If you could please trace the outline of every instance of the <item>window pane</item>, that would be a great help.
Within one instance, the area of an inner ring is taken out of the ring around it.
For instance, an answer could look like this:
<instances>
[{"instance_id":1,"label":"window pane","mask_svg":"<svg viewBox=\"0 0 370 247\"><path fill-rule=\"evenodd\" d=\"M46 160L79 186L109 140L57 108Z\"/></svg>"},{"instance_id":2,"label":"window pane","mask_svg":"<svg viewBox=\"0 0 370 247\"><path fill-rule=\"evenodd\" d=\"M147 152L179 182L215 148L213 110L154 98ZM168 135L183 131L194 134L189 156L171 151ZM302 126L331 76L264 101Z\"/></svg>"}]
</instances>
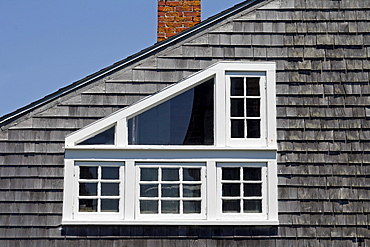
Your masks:
<instances>
[{"instance_id":1,"label":"window pane","mask_svg":"<svg viewBox=\"0 0 370 247\"><path fill-rule=\"evenodd\" d=\"M162 181L179 181L179 168L162 168Z\"/></svg>"},{"instance_id":2,"label":"window pane","mask_svg":"<svg viewBox=\"0 0 370 247\"><path fill-rule=\"evenodd\" d=\"M246 81L246 96L260 96L259 86L259 82L260 78L248 78L247 76Z\"/></svg>"},{"instance_id":3,"label":"window pane","mask_svg":"<svg viewBox=\"0 0 370 247\"><path fill-rule=\"evenodd\" d=\"M97 179L98 177L98 168L97 166L91 167L84 166L80 166L80 179Z\"/></svg>"},{"instance_id":4,"label":"window pane","mask_svg":"<svg viewBox=\"0 0 370 247\"><path fill-rule=\"evenodd\" d=\"M179 184L162 184L162 197L179 197Z\"/></svg>"},{"instance_id":5,"label":"window pane","mask_svg":"<svg viewBox=\"0 0 370 247\"><path fill-rule=\"evenodd\" d=\"M101 167L102 175L102 179L119 179L119 167Z\"/></svg>"},{"instance_id":6,"label":"window pane","mask_svg":"<svg viewBox=\"0 0 370 247\"><path fill-rule=\"evenodd\" d=\"M140 200L140 213L143 214L158 214L158 200Z\"/></svg>"},{"instance_id":7,"label":"window pane","mask_svg":"<svg viewBox=\"0 0 370 247\"><path fill-rule=\"evenodd\" d=\"M261 168L256 168L244 167L243 170L243 179L248 181L249 180L253 180L253 181L257 180L261 180Z\"/></svg>"},{"instance_id":8,"label":"window pane","mask_svg":"<svg viewBox=\"0 0 370 247\"><path fill-rule=\"evenodd\" d=\"M171 99L128 120L128 141L129 145L214 145L214 85L213 78Z\"/></svg>"},{"instance_id":9,"label":"window pane","mask_svg":"<svg viewBox=\"0 0 370 247\"><path fill-rule=\"evenodd\" d=\"M244 117L244 99L231 99L231 117Z\"/></svg>"},{"instance_id":10,"label":"window pane","mask_svg":"<svg viewBox=\"0 0 370 247\"><path fill-rule=\"evenodd\" d=\"M183 204L183 213L186 214L200 214L201 212L201 201L184 201Z\"/></svg>"},{"instance_id":11,"label":"window pane","mask_svg":"<svg viewBox=\"0 0 370 247\"><path fill-rule=\"evenodd\" d=\"M245 197L252 196L262 196L262 185L260 184L244 184L244 195Z\"/></svg>"},{"instance_id":12,"label":"window pane","mask_svg":"<svg viewBox=\"0 0 370 247\"><path fill-rule=\"evenodd\" d=\"M158 197L158 184L140 184L140 196L143 197Z\"/></svg>"},{"instance_id":13,"label":"window pane","mask_svg":"<svg viewBox=\"0 0 370 247\"><path fill-rule=\"evenodd\" d=\"M183 197L201 197L201 185L199 184L196 185L192 184L184 184L183 187Z\"/></svg>"},{"instance_id":14,"label":"window pane","mask_svg":"<svg viewBox=\"0 0 370 247\"><path fill-rule=\"evenodd\" d=\"M97 212L97 199L79 199L79 212Z\"/></svg>"},{"instance_id":15,"label":"window pane","mask_svg":"<svg viewBox=\"0 0 370 247\"><path fill-rule=\"evenodd\" d=\"M222 196L240 196L240 184L238 183L226 183L222 184Z\"/></svg>"},{"instance_id":16,"label":"window pane","mask_svg":"<svg viewBox=\"0 0 370 247\"><path fill-rule=\"evenodd\" d=\"M247 138L260 138L260 120L247 120Z\"/></svg>"},{"instance_id":17,"label":"window pane","mask_svg":"<svg viewBox=\"0 0 370 247\"><path fill-rule=\"evenodd\" d=\"M183 180L186 181L200 181L201 179L201 170L198 168L183 168Z\"/></svg>"},{"instance_id":18,"label":"window pane","mask_svg":"<svg viewBox=\"0 0 370 247\"><path fill-rule=\"evenodd\" d=\"M222 212L225 213L240 213L240 200L222 200Z\"/></svg>"},{"instance_id":19,"label":"window pane","mask_svg":"<svg viewBox=\"0 0 370 247\"><path fill-rule=\"evenodd\" d=\"M79 186L79 195L82 196L97 196L97 183L80 183Z\"/></svg>"},{"instance_id":20,"label":"window pane","mask_svg":"<svg viewBox=\"0 0 370 247\"><path fill-rule=\"evenodd\" d=\"M158 168L141 168L140 171L141 172L140 177L141 175L140 180L143 181L158 181Z\"/></svg>"},{"instance_id":21,"label":"window pane","mask_svg":"<svg viewBox=\"0 0 370 247\"><path fill-rule=\"evenodd\" d=\"M244 78L236 77L235 78L231 78L231 96L243 96L244 94Z\"/></svg>"},{"instance_id":22,"label":"window pane","mask_svg":"<svg viewBox=\"0 0 370 247\"><path fill-rule=\"evenodd\" d=\"M222 180L240 180L240 168L227 168L223 167L222 170Z\"/></svg>"},{"instance_id":23,"label":"window pane","mask_svg":"<svg viewBox=\"0 0 370 247\"><path fill-rule=\"evenodd\" d=\"M180 202L178 201L172 200L166 201L168 200L162 200L161 203L161 212L164 214L179 214L180 210L179 211L180 206Z\"/></svg>"},{"instance_id":24,"label":"window pane","mask_svg":"<svg viewBox=\"0 0 370 247\"><path fill-rule=\"evenodd\" d=\"M231 138L243 138L245 137L244 128L244 120L231 120Z\"/></svg>"},{"instance_id":25,"label":"window pane","mask_svg":"<svg viewBox=\"0 0 370 247\"><path fill-rule=\"evenodd\" d=\"M244 200L244 204L243 209L244 213L261 213L262 211L262 201L260 200Z\"/></svg>"},{"instance_id":26,"label":"window pane","mask_svg":"<svg viewBox=\"0 0 370 247\"><path fill-rule=\"evenodd\" d=\"M260 115L260 99L246 99L246 105L247 113L247 117L259 117Z\"/></svg>"},{"instance_id":27,"label":"window pane","mask_svg":"<svg viewBox=\"0 0 370 247\"><path fill-rule=\"evenodd\" d=\"M113 145L114 143L115 131L115 127L111 127L111 128L100 133L88 139L77 144L78 145Z\"/></svg>"},{"instance_id":28,"label":"window pane","mask_svg":"<svg viewBox=\"0 0 370 247\"><path fill-rule=\"evenodd\" d=\"M101 196L119 196L119 183L101 183Z\"/></svg>"},{"instance_id":29,"label":"window pane","mask_svg":"<svg viewBox=\"0 0 370 247\"><path fill-rule=\"evenodd\" d=\"M101 202L101 212L118 212L119 210L119 200L117 199L102 199Z\"/></svg>"}]
</instances>

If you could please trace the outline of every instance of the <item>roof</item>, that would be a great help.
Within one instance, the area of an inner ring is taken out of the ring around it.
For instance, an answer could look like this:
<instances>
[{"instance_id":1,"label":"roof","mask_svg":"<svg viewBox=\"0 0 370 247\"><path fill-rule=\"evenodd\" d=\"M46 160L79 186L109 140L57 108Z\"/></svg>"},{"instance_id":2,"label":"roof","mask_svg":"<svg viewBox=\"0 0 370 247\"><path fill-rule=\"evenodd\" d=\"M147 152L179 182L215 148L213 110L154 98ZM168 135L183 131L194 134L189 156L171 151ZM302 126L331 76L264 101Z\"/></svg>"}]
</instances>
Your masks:
<instances>
[{"instance_id":1,"label":"roof","mask_svg":"<svg viewBox=\"0 0 370 247\"><path fill-rule=\"evenodd\" d=\"M120 69L139 60L147 57L158 51L174 44L215 24L233 15L257 4L263 2L269 2L273 0L247 0L230 8L203 21L195 26L165 40L157 43L141 51L99 71L90 75L67 86L62 88L57 91L12 112L1 117L0 118L0 127L1 127L39 107L52 101L61 96L65 95L74 90L87 85L103 76Z\"/></svg>"}]
</instances>

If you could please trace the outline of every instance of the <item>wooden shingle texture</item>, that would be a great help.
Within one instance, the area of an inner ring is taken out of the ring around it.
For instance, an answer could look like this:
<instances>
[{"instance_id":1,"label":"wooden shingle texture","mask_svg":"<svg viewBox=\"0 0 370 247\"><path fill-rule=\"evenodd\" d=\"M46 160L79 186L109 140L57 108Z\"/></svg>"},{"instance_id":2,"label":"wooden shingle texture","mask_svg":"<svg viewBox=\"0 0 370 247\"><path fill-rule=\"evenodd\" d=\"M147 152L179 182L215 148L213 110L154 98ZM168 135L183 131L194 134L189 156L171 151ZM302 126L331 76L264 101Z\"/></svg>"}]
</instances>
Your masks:
<instances>
[{"instance_id":1,"label":"wooden shingle texture","mask_svg":"<svg viewBox=\"0 0 370 247\"><path fill-rule=\"evenodd\" d=\"M370 81L370 3L364 0L273 0L259 3L214 24L206 29L174 42L142 59L109 74L37 108L1 127L0 140L0 246L254 246L370 246ZM150 227L133 226L121 227L66 227L61 225L62 208L64 153L64 139L66 135L164 88L216 62L225 61L274 61L277 65L277 110L279 198L279 227L213 227Z\"/></svg>"}]
</instances>

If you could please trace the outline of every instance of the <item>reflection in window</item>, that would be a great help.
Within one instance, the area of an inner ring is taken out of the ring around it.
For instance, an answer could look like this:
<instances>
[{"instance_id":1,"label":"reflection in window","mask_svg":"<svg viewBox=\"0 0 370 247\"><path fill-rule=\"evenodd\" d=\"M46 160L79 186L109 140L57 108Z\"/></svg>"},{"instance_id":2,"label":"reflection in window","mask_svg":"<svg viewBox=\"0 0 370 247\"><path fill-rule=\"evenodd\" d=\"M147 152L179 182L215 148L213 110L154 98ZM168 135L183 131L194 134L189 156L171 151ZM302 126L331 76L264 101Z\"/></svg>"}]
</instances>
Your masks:
<instances>
[{"instance_id":1,"label":"reflection in window","mask_svg":"<svg viewBox=\"0 0 370 247\"><path fill-rule=\"evenodd\" d=\"M88 139L77 144L78 145L114 145L115 143L115 128L114 126L110 128Z\"/></svg>"},{"instance_id":2,"label":"reflection in window","mask_svg":"<svg viewBox=\"0 0 370 247\"><path fill-rule=\"evenodd\" d=\"M214 80L211 79L161 104L138 115L128 120L128 143L131 145L214 145Z\"/></svg>"}]
</instances>

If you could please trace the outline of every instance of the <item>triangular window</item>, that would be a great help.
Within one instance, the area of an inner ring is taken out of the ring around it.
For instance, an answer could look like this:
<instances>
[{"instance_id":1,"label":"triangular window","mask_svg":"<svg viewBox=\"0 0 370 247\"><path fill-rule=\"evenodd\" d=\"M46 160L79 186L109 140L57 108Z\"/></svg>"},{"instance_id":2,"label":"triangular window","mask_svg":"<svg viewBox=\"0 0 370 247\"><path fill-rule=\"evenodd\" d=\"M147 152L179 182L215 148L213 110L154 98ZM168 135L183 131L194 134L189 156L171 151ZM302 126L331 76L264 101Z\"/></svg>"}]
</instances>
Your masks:
<instances>
[{"instance_id":1,"label":"triangular window","mask_svg":"<svg viewBox=\"0 0 370 247\"><path fill-rule=\"evenodd\" d=\"M131 145L214 145L214 79L211 79L197 86L140 114L128 119L128 144Z\"/></svg>"},{"instance_id":2,"label":"triangular window","mask_svg":"<svg viewBox=\"0 0 370 247\"><path fill-rule=\"evenodd\" d=\"M81 142L77 143L77 145L114 145L115 143L115 126L112 127L85 140Z\"/></svg>"}]
</instances>

